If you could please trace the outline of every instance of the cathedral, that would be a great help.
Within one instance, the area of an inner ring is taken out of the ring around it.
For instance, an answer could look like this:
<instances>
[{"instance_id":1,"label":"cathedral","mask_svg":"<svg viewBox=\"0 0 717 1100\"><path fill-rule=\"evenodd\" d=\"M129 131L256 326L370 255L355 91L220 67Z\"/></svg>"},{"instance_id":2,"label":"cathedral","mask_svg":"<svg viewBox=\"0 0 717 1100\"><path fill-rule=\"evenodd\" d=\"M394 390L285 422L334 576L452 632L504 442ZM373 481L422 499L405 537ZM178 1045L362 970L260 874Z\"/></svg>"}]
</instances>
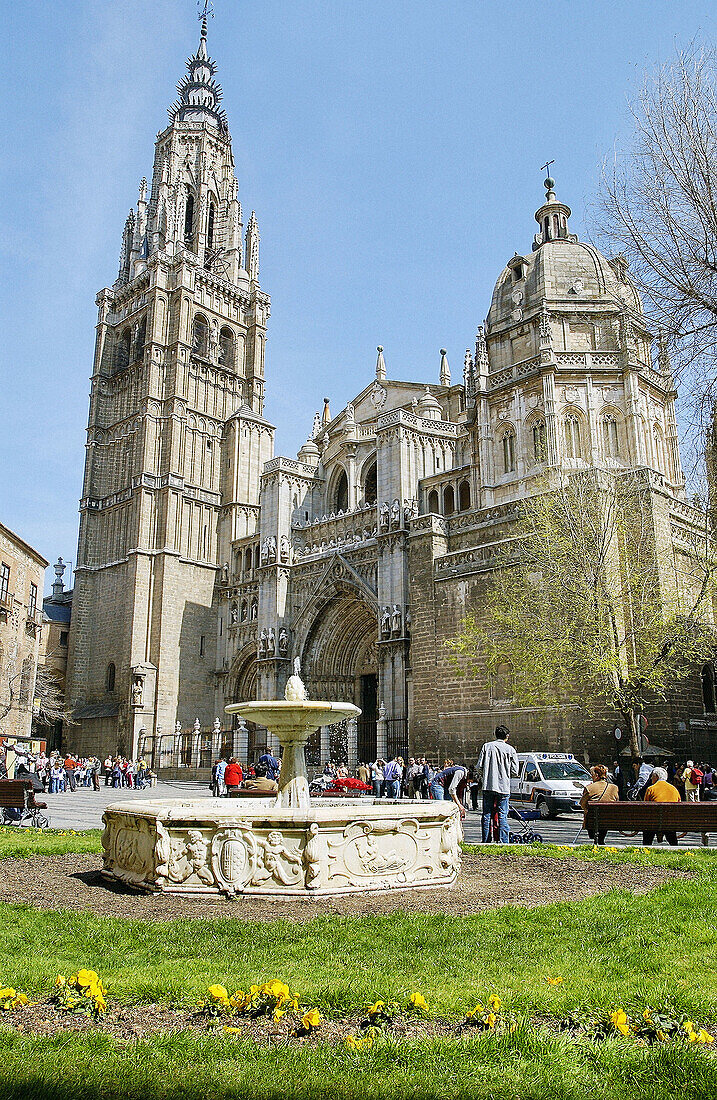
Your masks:
<instances>
[{"instance_id":1,"label":"cathedral","mask_svg":"<svg viewBox=\"0 0 717 1100\"><path fill-rule=\"evenodd\" d=\"M222 746L245 758L266 744L266 731L229 727L223 706L238 700L280 697L296 658L311 697L354 701L363 715L347 728L316 731L313 760L374 758L391 752L454 753L468 760L499 719L513 727L518 747L605 752L606 730L587 728L575 708L513 709L508 678L459 677L446 646L479 596L519 502L544 485L546 472L596 466L639 470L667 570L679 575L704 517L686 500L675 418L675 392L667 357L655 346L623 260L608 260L570 231L570 212L548 177L533 240L513 255L498 278L485 321L456 378L442 350L434 384L394 380L379 346L374 377L338 415L325 399L296 458L274 456L274 428L265 414L265 346L271 299L260 285L259 230L254 211L245 223L216 66L207 52L206 20L164 129L157 137L151 185L144 178L124 229L117 280L100 292L67 677L75 724L67 738L78 751L150 752L156 765L168 764L180 740L185 764L205 765ZM661 738L715 730L714 672L710 663L661 708Z\"/></svg>"}]
</instances>

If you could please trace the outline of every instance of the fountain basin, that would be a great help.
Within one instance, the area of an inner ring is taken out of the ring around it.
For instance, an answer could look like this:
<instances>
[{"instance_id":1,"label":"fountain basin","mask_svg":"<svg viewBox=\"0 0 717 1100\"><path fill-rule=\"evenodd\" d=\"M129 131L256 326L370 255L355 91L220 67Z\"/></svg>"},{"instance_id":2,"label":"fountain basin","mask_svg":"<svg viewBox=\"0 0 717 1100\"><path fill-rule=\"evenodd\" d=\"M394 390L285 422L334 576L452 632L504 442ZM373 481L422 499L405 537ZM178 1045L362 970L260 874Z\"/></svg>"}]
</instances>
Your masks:
<instances>
[{"instance_id":1,"label":"fountain basin","mask_svg":"<svg viewBox=\"0 0 717 1100\"><path fill-rule=\"evenodd\" d=\"M104 875L146 891L218 896L291 895L315 896L451 886L459 871L462 831L458 807L451 801L384 800L364 803L325 800L304 808L283 808L274 798L246 800L204 798L195 800L124 801L108 805L103 818Z\"/></svg>"}]
</instances>

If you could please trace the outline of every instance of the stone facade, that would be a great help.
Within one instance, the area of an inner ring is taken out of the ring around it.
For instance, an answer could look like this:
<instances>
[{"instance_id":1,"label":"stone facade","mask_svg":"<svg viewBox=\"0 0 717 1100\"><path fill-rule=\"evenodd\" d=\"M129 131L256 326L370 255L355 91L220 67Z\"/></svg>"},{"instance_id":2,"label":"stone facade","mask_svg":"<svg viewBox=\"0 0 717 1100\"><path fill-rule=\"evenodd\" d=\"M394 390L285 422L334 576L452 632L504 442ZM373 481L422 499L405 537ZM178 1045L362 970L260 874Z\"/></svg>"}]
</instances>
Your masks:
<instances>
[{"instance_id":1,"label":"stone facade","mask_svg":"<svg viewBox=\"0 0 717 1100\"><path fill-rule=\"evenodd\" d=\"M149 198L144 181L125 230L118 281L98 295L99 314L68 671L68 692L79 722L78 748L132 750L179 726L209 728L228 702L280 697L296 657L311 696L351 701L364 711L348 755L366 758L398 748L470 757L499 717L515 729L518 746L606 752L609 720L588 725L576 707L517 712L495 683L456 676L445 646L468 609L477 609L498 548L510 534L517 504L559 473L589 468L638 471L656 531L656 566L667 580L680 575L703 518L685 499L674 410L675 392L668 361L655 345L623 261L609 261L569 230L570 209L556 198L552 179L535 217L539 228L528 254L513 256L498 279L487 318L465 358L461 378L453 381L446 353L441 350L436 385L389 379L382 347L370 383L335 417L326 400L296 458L274 457L274 429L264 417L264 347L270 300L258 284L258 228L252 213L244 239L229 137L204 33L165 130L159 135ZM711 719L698 680L684 687L683 702L658 707L665 738ZM322 760L343 750L334 733L324 729L313 747Z\"/></svg>"},{"instance_id":2,"label":"stone facade","mask_svg":"<svg viewBox=\"0 0 717 1100\"><path fill-rule=\"evenodd\" d=\"M42 624L41 604L45 569L48 563L41 555L5 526L0 523L0 738L29 740L31 736L34 695Z\"/></svg>"}]
</instances>

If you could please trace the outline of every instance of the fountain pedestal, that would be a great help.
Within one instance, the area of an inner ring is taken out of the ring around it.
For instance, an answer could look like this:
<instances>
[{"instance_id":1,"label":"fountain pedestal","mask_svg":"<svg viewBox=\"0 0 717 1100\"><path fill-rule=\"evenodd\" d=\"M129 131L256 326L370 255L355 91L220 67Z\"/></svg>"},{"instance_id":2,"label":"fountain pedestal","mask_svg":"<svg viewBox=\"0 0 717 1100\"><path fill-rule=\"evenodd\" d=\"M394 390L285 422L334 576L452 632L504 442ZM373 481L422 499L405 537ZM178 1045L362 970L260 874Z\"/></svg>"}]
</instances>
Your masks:
<instances>
[{"instance_id":1,"label":"fountain pedestal","mask_svg":"<svg viewBox=\"0 0 717 1100\"><path fill-rule=\"evenodd\" d=\"M361 713L353 704L309 701L297 674L289 679L286 700L233 704L225 709L264 726L277 735L283 750L278 796L264 799L129 800L108 806L103 819L104 875L144 889L171 893L239 895L325 895L450 886L459 872L462 831L458 807L451 801L309 799L304 747L312 730Z\"/></svg>"}]
</instances>

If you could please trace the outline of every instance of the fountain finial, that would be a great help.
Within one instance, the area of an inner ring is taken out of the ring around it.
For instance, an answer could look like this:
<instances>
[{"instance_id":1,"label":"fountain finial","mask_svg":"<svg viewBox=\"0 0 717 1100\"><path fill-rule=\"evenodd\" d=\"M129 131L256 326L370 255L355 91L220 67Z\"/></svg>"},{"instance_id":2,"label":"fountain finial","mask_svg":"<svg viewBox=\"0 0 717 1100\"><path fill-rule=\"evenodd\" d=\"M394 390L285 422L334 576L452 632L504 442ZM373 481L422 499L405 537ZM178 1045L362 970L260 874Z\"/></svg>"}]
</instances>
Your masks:
<instances>
[{"instance_id":1,"label":"fountain finial","mask_svg":"<svg viewBox=\"0 0 717 1100\"><path fill-rule=\"evenodd\" d=\"M300 675L300 658L296 657L293 664L294 672L287 682L285 690L285 701L296 702L305 701L307 697L306 689Z\"/></svg>"}]
</instances>

